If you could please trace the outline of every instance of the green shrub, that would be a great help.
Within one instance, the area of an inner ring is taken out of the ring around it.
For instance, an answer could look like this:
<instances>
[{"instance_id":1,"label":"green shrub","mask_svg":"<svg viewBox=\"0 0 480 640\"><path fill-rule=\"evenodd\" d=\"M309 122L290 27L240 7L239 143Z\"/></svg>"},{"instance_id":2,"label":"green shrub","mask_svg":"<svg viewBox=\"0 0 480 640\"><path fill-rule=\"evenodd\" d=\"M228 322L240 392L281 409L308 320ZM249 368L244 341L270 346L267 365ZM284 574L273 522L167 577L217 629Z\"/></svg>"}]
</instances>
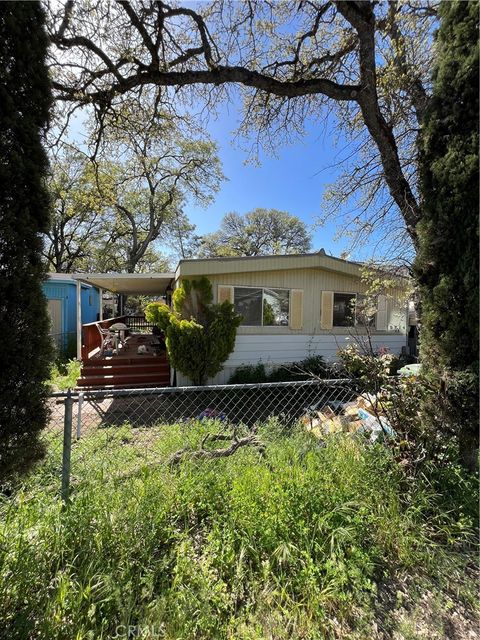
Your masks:
<instances>
[{"instance_id":1,"label":"green shrub","mask_svg":"<svg viewBox=\"0 0 480 640\"><path fill-rule=\"evenodd\" d=\"M285 382L306 380L316 377L324 378L335 377L333 368L324 361L322 356L317 355L308 357L302 361L290 363L275 367L270 373L267 373L263 364L259 363L255 365L243 365L237 368L230 378L227 384L275 382Z\"/></svg>"},{"instance_id":2,"label":"green shrub","mask_svg":"<svg viewBox=\"0 0 480 640\"><path fill-rule=\"evenodd\" d=\"M169 307L165 303L161 302L152 302L147 305L145 309L145 316L147 321L157 326L165 333L166 333L170 323L170 318L171 312Z\"/></svg>"},{"instance_id":3,"label":"green shrub","mask_svg":"<svg viewBox=\"0 0 480 640\"><path fill-rule=\"evenodd\" d=\"M173 294L173 311L161 303L150 303L144 311L147 320L158 325L165 332L167 349L172 366L191 379L195 385L204 385L208 378L217 374L235 346L236 331L242 317L235 313L232 303L226 301L221 304L212 304L212 294L211 285L207 278L203 277L198 280L183 280Z\"/></svg>"},{"instance_id":4,"label":"green shrub","mask_svg":"<svg viewBox=\"0 0 480 640\"><path fill-rule=\"evenodd\" d=\"M78 378L80 377L81 367L81 362L75 359L71 359L70 361L64 362L59 361L52 366L49 384L52 385L55 390L63 391L76 386Z\"/></svg>"},{"instance_id":5,"label":"green shrub","mask_svg":"<svg viewBox=\"0 0 480 640\"><path fill-rule=\"evenodd\" d=\"M323 357L324 356L316 355L314 356L310 356L300 362L300 368L309 373L313 375L327 378L331 376L332 369L331 365L326 363Z\"/></svg>"},{"instance_id":6,"label":"green shrub","mask_svg":"<svg viewBox=\"0 0 480 640\"><path fill-rule=\"evenodd\" d=\"M259 363L255 365L244 365L237 367L229 379L228 384L243 384L262 383L267 382L267 374L263 363Z\"/></svg>"},{"instance_id":7,"label":"green shrub","mask_svg":"<svg viewBox=\"0 0 480 640\"><path fill-rule=\"evenodd\" d=\"M352 377L361 379L365 382L370 380L373 386L376 386L378 380L382 381L387 376L396 374L398 370L403 364L397 355L391 353L385 349L379 349L378 351L368 350L364 350L355 344L351 344L346 347L338 350L338 355L340 362L343 366L347 375Z\"/></svg>"}]
</instances>

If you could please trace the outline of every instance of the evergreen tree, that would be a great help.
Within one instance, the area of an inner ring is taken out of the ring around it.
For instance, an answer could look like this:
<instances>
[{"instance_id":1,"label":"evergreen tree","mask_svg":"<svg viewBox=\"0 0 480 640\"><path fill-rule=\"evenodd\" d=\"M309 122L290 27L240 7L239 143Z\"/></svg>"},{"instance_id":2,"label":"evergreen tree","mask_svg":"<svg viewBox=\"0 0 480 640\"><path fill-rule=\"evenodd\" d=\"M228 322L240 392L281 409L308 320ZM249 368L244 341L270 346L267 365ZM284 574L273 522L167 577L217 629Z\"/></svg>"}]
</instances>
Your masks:
<instances>
[{"instance_id":1,"label":"evergreen tree","mask_svg":"<svg viewBox=\"0 0 480 640\"><path fill-rule=\"evenodd\" d=\"M435 412L439 427L450 427L458 434L461 460L471 469L475 464L475 452L478 447L478 229L479 182L478 167L478 69L478 1L464 2L442 2L440 7L441 23L437 36L438 56L434 78L434 94L426 114L420 153L421 168L422 220L418 225L419 247L415 270L421 286L422 319L421 354L426 371L438 384L441 396Z\"/></svg>"},{"instance_id":2,"label":"evergreen tree","mask_svg":"<svg viewBox=\"0 0 480 640\"><path fill-rule=\"evenodd\" d=\"M1 2L0 7L0 260L0 360L2 367L0 382L0 473L2 482L13 470L25 467L41 453L38 434L45 425L48 413L46 400L51 350L46 302L41 287L44 271L41 258L42 242L40 234L47 231L49 220L49 203L45 185L48 162L42 143L52 101L50 84L45 62L48 42L44 27L44 15L40 2Z\"/></svg>"}]
</instances>

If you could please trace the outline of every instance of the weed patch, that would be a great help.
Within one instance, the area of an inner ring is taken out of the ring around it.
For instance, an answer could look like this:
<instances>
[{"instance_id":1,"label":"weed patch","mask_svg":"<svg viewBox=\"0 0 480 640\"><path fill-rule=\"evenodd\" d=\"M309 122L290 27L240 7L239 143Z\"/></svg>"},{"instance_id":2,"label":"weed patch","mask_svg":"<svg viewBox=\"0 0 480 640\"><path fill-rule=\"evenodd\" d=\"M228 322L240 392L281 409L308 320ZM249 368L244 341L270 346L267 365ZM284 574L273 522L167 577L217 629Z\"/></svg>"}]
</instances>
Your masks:
<instances>
[{"instance_id":1,"label":"weed patch","mask_svg":"<svg viewBox=\"0 0 480 640\"><path fill-rule=\"evenodd\" d=\"M55 455L18 493L0 504L0 623L8 639L114 638L130 627L141 630L146 638L278 638L375 638L382 585L393 584L394 576L409 575L409 585L400 601L393 604L382 626L400 634L411 627L411 620L395 613L409 598L416 603L427 587L434 594L436 608L453 592L468 612L474 605L474 576L464 568L472 565L477 486L458 469L430 469L414 483L408 481L390 451L380 445L366 447L353 439L331 438L325 447L301 431L284 434L275 423L266 424L258 430L268 454L262 458L255 449L244 448L228 459L186 460L174 468L161 463L182 446L198 447L212 426L209 421L158 426L155 463L137 466L135 443L141 431L125 425L112 434L101 432L74 445L73 456L89 460L74 485L70 503L64 507L47 482L56 471Z\"/></svg>"}]
</instances>

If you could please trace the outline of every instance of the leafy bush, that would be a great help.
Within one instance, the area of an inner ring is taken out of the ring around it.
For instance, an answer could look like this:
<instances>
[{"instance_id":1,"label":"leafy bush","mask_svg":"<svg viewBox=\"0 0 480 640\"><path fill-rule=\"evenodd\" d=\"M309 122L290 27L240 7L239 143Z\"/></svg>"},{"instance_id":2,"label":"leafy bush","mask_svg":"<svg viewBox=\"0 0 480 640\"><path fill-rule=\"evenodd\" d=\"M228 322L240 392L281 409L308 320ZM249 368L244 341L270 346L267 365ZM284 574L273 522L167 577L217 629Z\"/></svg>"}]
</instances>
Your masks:
<instances>
[{"instance_id":1,"label":"leafy bush","mask_svg":"<svg viewBox=\"0 0 480 640\"><path fill-rule=\"evenodd\" d=\"M390 443L397 457L411 475L416 475L430 460L443 465L458 460L459 451L458 447L459 443L454 429L439 428L443 414L443 421L448 413L447 405L449 393L462 395L463 384L472 385L472 379L465 373L458 387L446 380L444 385L448 390L442 390L425 375L410 377L399 377L390 375L403 365L402 359L385 351L368 353L362 352L354 344L338 352L346 374L353 377L359 393L365 397L374 413L385 416L397 437ZM462 403L457 396L455 402L457 420ZM471 408L467 405L469 394L465 394L466 418ZM426 411L426 407L430 407L430 415Z\"/></svg>"},{"instance_id":2,"label":"leafy bush","mask_svg":"<svg viewBox=\"0 0 480 640\"><path fill-rule=\"evenodd\" d=\"M317 376L327 378L331 376L332 372L332 368L331 364L326 363L323 357L319 355L310 356L305 359L299 363L299 368L308 373Z\"/></svg>"},{"instance_id":3,"label":"leafy bush","mask_svg":"<svg viewBox=\"0 0 480 640\"><path fill-rule=\"evenodd\" d=\"M208 378L217 374L234 348L237 328L242 317L235 313L233 305L227 301L220 304L212 304L212 286L206 277L195 280L182 280L180 285L173 294L173 312L163 303L150 303L145 310L146 320L156 324L165 332L167 349L172 366L190 378L195 385L204 385Z\"/></svg>"},{"instance_id":4,"label":"leafy bush","mask_svg":"<svg viewBox=\"0 0 480 640\"><path fill-rule=\"evenodd\" d=\"M327 379L335 376L333 367L325 362L323 357L319 355L314 356L310 356L301 361L283 365L273 370L269 377L269 381L294 381L307 380L316 377Z\"/></svg>"},{"instance_id":5,"label":"leafy bush","mask_svg":"<svg viewBox=\"0 0 480 640\"><path fill-rule=\"evenodd\" d=\"M145 317L148 322L157 326L158 326L165 334L170 324L170 319L171 311L169 307L162 302L152 302L147 305L145 309Z\"/></svg>"},{"instance_id":6,"label":"leafy bush","mask_svg":"<svg viewBox=\"0 0 480 640\"><path fill-rule=\"evenodd\" d=\"M263 363L259 363L255 365L244 365L237 367L229 379L228 384L243 384L262 383L267 382L268 377Z\"/></svg>"},{"instance_id":7,"label":"leafy bush","mask_svg":"<svg viewBox=\"0 0 480 640\"><path fill-rule=\"evenodd\" d=\"M381 349L377 351L370 350L362 350L357 344L351 344L344 348L338 350L338 356L347 374L353 377L362 379L366 381L372 377L377 378L395 374L403 364L400 364L399 357L385 349Z\"/></svg>"},{"instance_id":8,"label":"leafy bush","mask_svg":"<svg viewBox=\"0 0 480 640\"><path fill-rule=\"evenodd\" d=\"M78 378L80 377L81 366L81 362L75 359L72 359L66 362L57 362L52 366L49 384L53 386L55 390L63 391L76 386Z\"/></svg>"},{"instance_id":9,"label":"leafy bush","mask_svg":"<svg viewBox=\"0 0 480 640\"><path fill-rule=\"evenodd\" d=\"M265 367L261 362L255 365L243 365L237 368L229 379L228 384L275 382L283 382L307 380L313 377L327 378L336 377L334 369L324 361L322 356L311 356L301 361L282 365L275 368L269 373L266 372Z\"/></svg>"},{"instance_id":10,"label":"leafy bush","mask_svg":"<svg viewBox=\"0 0 480 640\"><path fill-rule=\"evenodd\" d=\"M355 378L369 378L374 371L376 376L396 375L400 369L406 365L416 363L416 357L405 354L396 355L390 352L387 348L381 347L377 350L355 344L351 344L346 347L339 349L338 355L340 363L343 367L346 374Z\"/></svg>"}]
</instances>

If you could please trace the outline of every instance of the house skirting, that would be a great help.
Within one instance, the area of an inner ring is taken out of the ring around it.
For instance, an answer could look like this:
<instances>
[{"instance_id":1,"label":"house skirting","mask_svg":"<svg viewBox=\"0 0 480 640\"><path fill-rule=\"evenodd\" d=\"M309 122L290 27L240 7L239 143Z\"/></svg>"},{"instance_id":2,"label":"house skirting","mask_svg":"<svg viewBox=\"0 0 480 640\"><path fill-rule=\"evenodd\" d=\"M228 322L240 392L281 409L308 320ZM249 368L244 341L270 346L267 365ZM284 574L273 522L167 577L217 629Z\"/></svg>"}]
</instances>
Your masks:
<instances>
[{"instance_id":1,"label":"house skirting","mask_svg":"<svg viewBox=\"0 0 480 640\"><path fill-rule=\"evenodd\" d=\"M239 334L236 339L235 349L226 362L222 371L208 381L208 384L226 384L237 367L244 365L254 365L261 362L268 368L274 368L286 363L298 362L310 356L318 355L323 356L326 361L333 362L338 359L337 353L339 349L362 340L366 340L366 336L342 335L307 335L297 334L289 336L283 335L245 335ZM375 350L383 347L393 354L400 354L403 347L407 347L407 335L399 333L394 334L379 334L371 336L372 344ZM192 383L177 370L177 386L188 386Z\"/></svg>"}]
</instances>

